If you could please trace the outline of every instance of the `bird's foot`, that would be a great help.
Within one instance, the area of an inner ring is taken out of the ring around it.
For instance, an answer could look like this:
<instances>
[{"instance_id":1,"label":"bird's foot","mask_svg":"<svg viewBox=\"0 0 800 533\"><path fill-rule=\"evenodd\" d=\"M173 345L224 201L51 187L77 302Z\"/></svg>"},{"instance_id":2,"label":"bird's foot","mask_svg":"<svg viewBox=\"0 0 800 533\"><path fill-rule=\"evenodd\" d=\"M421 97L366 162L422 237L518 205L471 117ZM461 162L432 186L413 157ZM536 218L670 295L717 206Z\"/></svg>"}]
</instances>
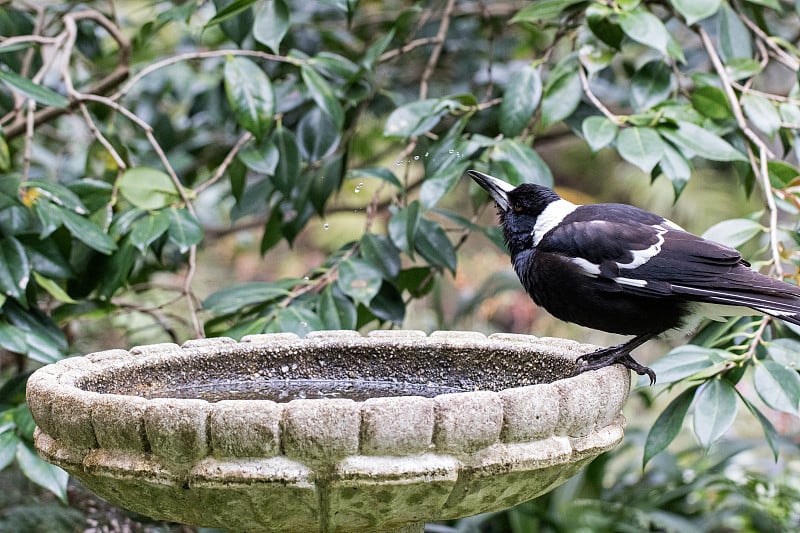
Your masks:
<instances>
[{"instance_id":1,"label":"bird's foot","mask_svg":"<svg viewBox=\"0 0 800 533\"><path fill-rule=\"evenodd\" d=\"M579 356L576 360L579 366L576 370L575 374L579 374L591 370L596 370L617 363L622 365L640 375L647 375L650 380L650 386L656 382L656 374L652 369L641 364L634 360L626 348L625 343Z\"/></svg>"}]
</instances>

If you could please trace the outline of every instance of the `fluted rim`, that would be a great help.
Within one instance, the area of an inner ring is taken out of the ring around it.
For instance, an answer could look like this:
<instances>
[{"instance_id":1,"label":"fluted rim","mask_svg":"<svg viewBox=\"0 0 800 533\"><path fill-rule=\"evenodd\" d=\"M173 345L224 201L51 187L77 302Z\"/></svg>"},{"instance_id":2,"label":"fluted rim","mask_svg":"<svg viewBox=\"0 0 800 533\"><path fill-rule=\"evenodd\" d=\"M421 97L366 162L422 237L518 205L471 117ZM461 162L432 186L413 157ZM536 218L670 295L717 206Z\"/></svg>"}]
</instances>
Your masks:
<instances>
[{"instance_id":1,"label":"fluted rim","mask_svg":"<svg viewBox=\"0 0 800 533\"><path fill-rule=\"evenodd\" d=\"M499 391L483 390L446 394L430 398L407 396L375 398L360 402L349 400L298 400L281 404L266 400L230 400L211 403L198 399L146 398L84 390L87 382L131 368L161 365L186 373L177 363L188 365L206 355L224 352L230 362L231 354L253 353L266 348L273 352L313 349L324 344L345 350L354 346L384 346L403 352L449 346L483 353L488 350L509 354L534 350L545 354L561 364L594 347L563 340L504 334L485 335L469 332L438 332L428 336L418 331L378 331L364 337L355 332L320 332L300 338L292 334L271 334L246 337L240 342L222 338L189 341L183 345L159 344L100 352L64 360L36 371L29 379L28 400L36 425L62 449L61 456L83 457L97 449L150 454L183 471L205 458L283 457L302 462L334 461L349 456L395 456L428 453L466 457L493 446L518 444L550 438L583 438L597 430L614 424L627 397L630 384L630 372L618 365L547 383L505 388Z\"/></svg>"}]
</instances>

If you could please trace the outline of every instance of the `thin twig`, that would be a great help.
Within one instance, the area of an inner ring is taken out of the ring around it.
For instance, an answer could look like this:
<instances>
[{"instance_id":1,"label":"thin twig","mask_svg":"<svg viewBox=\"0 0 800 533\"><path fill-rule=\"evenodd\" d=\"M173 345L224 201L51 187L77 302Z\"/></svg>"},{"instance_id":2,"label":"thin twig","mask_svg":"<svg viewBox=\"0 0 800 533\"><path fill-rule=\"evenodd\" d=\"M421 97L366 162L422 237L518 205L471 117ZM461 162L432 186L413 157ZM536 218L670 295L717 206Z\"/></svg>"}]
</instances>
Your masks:
<instances>
[{"instance_id":1,"label":"thin twig","mask_svg":"<svg viewBox=\"0 0 800 533\"><path fill-rule=\"evenodd\" d=\"M379 62L385 62L411 51L416 48L437 42L437 37L426 37L424 38L420 38L410 41L396 49L390 50L382 54L379 58Z\"/></svg>"},{"instance_id":2,"label":"thin twig","mask_svg":"<svg viewBox=\"0 0 800 533\"><path fill-rule=\"evenodd\" d=\"M760 148L764 148L766 154L770 157L774 157L774 153L771 152L763 141L750 129L744 116L738 99L734 91L729 77L726 70L719 57L710 38L704 28L698 26L696 30L700 37L703 45L722 84L723 89L729 101L733 114L738 126L745 136Z\"/></svg>"},{"instance_id":3,"label":"thin twig","mask_svg":"<svg viewBox=\"0 0 800 533\"><path fill-rule=\"evenodd\" d=\"M247 143L254 138L250 132L245 132L225 157L211 178L195 188L195 194L198 195L207 189L222 178L236 155L246 143Z\"/></svg>"},{"instance_id":4,"label":"thin twig","mask_svg":"<svg viewBox=\"0 0 800 533\"><path fill-rule=\"evenodd\" d=\"M223 49L200 52L191 52L169 57L149 65L130 78L117 92L109 97L113 100L117 100L129 92L133 86L146 76L160 69L173 64L189 60L203 59L228 56L249 56L274 61L282 62L298 66L302 66L303 62L293 58L271 54L254 50L238 49Z\"/></svg>"},{"instance_id":5,"label":"thin twig","mask_svg":"<svg viewBox=\"0 0 800 533\"><path fill-rule=\"evenodd\" d=\"M767 163L768 159L765 148L761 146L759 155L760 163L760 171L763 189L769 212L769 230L770 244L773 260L773 267L776 274L779 278L783 278L784 274L781 258L780 249L780 244L778 238L778 211L772 190L769 175Z\"/></svg>"},{"instance_id":6,"label":"thin twig","mask_svg":"<svg viewBox=\"0 0 800 533\"><path fill-rule=\"evenodd\" d=\"M591 90L585 70L583 66L579 64L578 71L584 93L593 105L607 118L615 124L619 125L625 121L610 111L594 94Z\"/></svg>"},{"instance_id":7,"label":"thin twig","mask_svg":"<svg viewBox=\"0 0 800 533\"><path fill-rule=\"evenodd\" d=\"M736 12L740 19L763 43L773 51L776 58L780 63L794 71L800 70L800 62L776 44L772 38L768 35L749 18L740 12Z\"/></svg>"},{"instance_id":8,"label":"thin twig","mask_svg":"<svg viewBox=\"0 0 800 533\"><path fill-rule=\"evenodd\" d=\"M438 31L435 37L435 44L421 77L420 82L420 92L419 90L420 101L427 98L429 80L435 69L442 51L450 24L453 12L456 2L455 0L447 0Z\"/></svg>"}]
</instances>

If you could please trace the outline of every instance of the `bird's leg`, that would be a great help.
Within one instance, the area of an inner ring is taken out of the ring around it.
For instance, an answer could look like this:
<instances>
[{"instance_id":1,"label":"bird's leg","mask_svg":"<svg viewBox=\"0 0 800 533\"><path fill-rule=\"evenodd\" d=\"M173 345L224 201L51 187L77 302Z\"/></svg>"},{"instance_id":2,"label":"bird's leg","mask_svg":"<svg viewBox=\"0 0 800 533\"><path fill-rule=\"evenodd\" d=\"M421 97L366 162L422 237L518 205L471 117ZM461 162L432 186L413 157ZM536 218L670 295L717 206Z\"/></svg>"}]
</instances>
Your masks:
<instances>
[{"instance_id":1,"label":"bird's leg","mask_svg":"<svg viewBox=\"0 0 800 533\"><path fill-rule=\"evenodd\" d=\"M614 346L598 350L594 352L583 355L577 358L577 362L580 366L575 373L581 373L586 371L599 369L615 363L619 363L640 375L648 375L652 386L656 380L656 376L652 369L641 364L634 360L629 353L657 335L657 333L652 333L637 336L627 342Z\"/></svg>"}]
</instances>

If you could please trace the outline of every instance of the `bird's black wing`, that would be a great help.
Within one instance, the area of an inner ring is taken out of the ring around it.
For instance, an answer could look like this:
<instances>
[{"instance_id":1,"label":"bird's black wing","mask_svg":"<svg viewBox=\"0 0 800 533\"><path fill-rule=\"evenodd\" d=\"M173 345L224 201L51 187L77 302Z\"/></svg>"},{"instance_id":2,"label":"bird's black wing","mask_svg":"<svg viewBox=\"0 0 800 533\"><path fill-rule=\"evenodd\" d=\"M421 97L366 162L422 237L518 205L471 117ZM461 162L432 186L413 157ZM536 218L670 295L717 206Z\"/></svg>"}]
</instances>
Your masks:
<instances>
[{"instance_id":1,"label":"bird's black wing","mask_svg":"<svg viewBox=\"0 0 800 533\"><path fill-rule=\"evenodd\" d=\"M686 232L666 219L631 206L615 204L595 204L580 207L544 236L539 245L541 252L556 253L580 269L585 275L614 281L621 291L644 296L682 298L690 301L748 307L800 325L800 288L753 271L736 250Z\"/></svg>"}]
</instances>

